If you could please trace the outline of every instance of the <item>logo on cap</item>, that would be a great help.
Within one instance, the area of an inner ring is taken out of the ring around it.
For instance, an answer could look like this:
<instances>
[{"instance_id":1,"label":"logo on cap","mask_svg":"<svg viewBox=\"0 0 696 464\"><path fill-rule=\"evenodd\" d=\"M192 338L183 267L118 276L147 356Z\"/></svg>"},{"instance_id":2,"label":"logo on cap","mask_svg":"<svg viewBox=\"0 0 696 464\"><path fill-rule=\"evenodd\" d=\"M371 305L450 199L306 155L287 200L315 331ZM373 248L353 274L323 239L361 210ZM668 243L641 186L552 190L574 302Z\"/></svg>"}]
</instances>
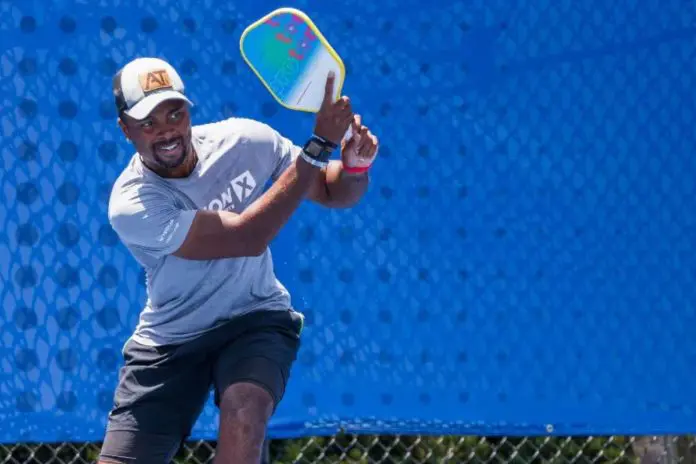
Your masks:
<instances>
[{"instance_id":1,"label":"logo on cap","mask_svg":"<svg viewBox=\"0 0 696 464\"><path fill-rule=\"evenodd\" d=\"M172 88L171 80L167 71L163 69L148 72L140 75L139 78L140 85L144 92L147 93L164 88Z\"/></svg>"}]
</instances>

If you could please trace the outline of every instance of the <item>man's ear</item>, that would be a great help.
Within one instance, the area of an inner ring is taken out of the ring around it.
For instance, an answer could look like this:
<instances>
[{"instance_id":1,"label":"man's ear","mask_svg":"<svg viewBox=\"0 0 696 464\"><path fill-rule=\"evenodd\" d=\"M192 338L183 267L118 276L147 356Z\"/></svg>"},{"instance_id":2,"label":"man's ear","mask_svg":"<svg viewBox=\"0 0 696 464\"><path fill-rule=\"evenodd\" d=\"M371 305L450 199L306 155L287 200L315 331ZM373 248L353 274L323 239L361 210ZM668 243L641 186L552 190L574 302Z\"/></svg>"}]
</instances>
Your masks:
<instances>
[{"instance_id":1,"label":"man's ear","mask_svg":"<svg viewBox=\"0 0 696 464\"><path fill-rule=\"evenodd\" d=\"M128 132L128 128L124 122L120 117L118 120L118 124L127 139L130 140L129 134Z\"/></svg>"}]
</instances>

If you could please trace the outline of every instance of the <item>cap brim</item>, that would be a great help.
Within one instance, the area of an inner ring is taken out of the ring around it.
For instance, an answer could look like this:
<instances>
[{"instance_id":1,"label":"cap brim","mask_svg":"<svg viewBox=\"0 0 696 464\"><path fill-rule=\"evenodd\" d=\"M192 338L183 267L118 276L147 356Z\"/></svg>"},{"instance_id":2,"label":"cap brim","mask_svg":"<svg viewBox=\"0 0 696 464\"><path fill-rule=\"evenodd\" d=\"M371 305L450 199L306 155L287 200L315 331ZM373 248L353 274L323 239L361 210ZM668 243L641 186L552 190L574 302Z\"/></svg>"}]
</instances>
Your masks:
<instances>
[{"instance_id":1,"label":"cap brim","mask_svg":"<svg viewBox=\"0 0 696 464\"><path fill-rule=\"evenodd\" d=\"M183 94L175 90L168 90L152 94L146 97L130 109L124 112L129 116L135 119L140 120L145 118L161 103L168 100L180 100L188 102L193 107L193 103Z\"/></svg>"}]
</instances>

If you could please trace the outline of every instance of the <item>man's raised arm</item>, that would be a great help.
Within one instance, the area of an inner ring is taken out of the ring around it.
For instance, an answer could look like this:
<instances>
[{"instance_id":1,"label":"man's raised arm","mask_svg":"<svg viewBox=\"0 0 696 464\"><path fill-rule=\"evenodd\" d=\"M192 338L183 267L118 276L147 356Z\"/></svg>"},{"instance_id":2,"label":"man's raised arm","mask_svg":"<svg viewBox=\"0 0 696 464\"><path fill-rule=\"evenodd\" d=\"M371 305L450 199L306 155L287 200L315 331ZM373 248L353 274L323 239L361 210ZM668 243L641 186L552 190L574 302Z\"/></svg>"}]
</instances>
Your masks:
<instances>
[{"instance_id":1,"label":"man's raised arm","mask_svg":"<svg viewBox=\"0 0 696 464\"><path fill-rule=\"evenodd\" d=\"M182 244L173 254L184 259L199 260L259 255L264 251L300 204L322 173L322 168L326 167L332 146L336 146L354 119L349 99L345 97L332 102L334 91L334 75L327 77L324 100L316 118L314 136L302 154L288 167L265 193L240 214L223 211L197 211L189 230Z\"/></svg>"}]
</instances>

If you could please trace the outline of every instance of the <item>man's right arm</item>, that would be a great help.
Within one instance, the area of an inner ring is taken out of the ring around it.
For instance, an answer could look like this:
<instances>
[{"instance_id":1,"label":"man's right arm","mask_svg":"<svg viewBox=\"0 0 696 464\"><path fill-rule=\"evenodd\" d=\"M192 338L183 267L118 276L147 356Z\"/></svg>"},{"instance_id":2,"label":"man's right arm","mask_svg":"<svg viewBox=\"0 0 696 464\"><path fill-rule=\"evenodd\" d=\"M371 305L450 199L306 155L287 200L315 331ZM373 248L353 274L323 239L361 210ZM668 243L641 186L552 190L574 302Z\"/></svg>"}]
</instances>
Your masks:
<instances>
[{"instance_id":1,"label":"man's right arm","mask_svg":"<svg viewBox=\"0 0 696 464\"><path fill-rule=\"evenodd\" d=\"M173 254L184 259L201 260L261 255L287 222L322 173L321 169L307 162L301 156L295 158L266 192L241 213L198 211L182 244ZM313 133L338 144L354 118L349 99L344 97L334 101L334 85L335 75L331 72L327 77L322 105L317 114Z\"/></svg>"},{"instance_id":2,"label":"man's right arm","mask_svg":"<svg viewBox=\"0 0 696 464\"><path fill-rule=\"evenodd\" d=\"M197 211L189 230L181 246L173 254L184 259L201 260L261 255L300 204L313 184L321 174L321 170L298 157L266 192L240 214L224 211Z\"/></svg>"}]
</instances>

